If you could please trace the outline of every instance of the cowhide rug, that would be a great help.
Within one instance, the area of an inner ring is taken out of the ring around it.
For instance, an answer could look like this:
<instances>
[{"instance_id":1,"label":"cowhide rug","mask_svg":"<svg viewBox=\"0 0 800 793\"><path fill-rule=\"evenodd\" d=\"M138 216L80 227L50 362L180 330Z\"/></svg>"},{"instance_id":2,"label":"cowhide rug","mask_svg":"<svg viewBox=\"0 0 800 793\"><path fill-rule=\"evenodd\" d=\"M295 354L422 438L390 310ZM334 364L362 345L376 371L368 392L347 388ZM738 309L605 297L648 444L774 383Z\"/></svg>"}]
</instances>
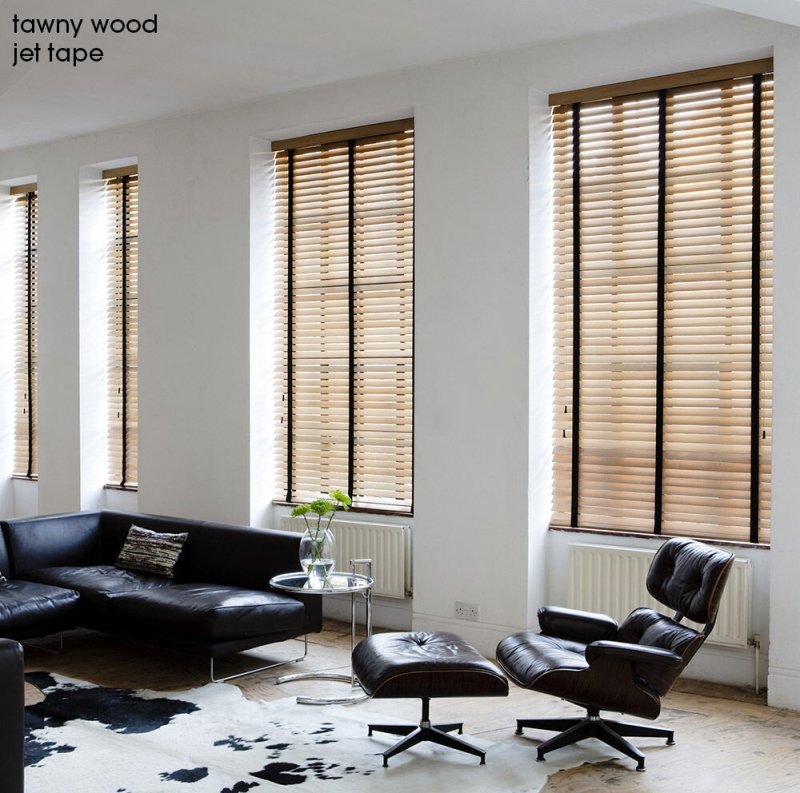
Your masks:
<instances>
[{"instance_id":1,"label":"cowhide rug","mask_svg":"<svg viewBox=\"0 0 800 793\"><path fill-rule=\"evenodd\" d=\"M610 755L585 747L565 751L547 763L536 763L533 742L515 737L510 724L508 739L492 744L473 737L471 741L488 750L485 766L464 753L424 744L393 758L384 770L380 754L397 739L390 735L367 736L368 721L387 723L386 717L343 706L303 706L290 699L268 702L248 701L234 685L211 684L188 692L169 693L105 688L47 673L31 673L27 678L45 694L45 700L26 709L26 793L247 793L259 793L291 786L301 791L352 793L379 791L403 793L424 787L442 793L470 790L497 793L537 793L552 772Z\"/></svg>"}]
</instances>

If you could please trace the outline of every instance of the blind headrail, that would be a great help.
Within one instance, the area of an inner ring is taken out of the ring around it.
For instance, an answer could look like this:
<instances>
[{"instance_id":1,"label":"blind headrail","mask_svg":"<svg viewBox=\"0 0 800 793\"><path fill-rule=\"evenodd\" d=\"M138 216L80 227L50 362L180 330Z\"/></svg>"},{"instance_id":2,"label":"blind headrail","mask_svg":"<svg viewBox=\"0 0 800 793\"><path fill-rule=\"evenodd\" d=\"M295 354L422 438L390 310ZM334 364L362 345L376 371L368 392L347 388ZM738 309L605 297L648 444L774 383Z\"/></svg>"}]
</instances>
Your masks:
<instances>
[{"instance_id":1,"label":"blind headrail","mask_svg":"<svg viewBox=\"0 0 800 793\"><path fill-rule=\"evenodd\" d=\"M724 80L750 76L761 73L773 73L773 58L761 59L640 79L603 85L570 91L549 94L549 106L559 106L568 105L578 102L589 102L657 91L665 89L678 88Z\"/></svg>"},{"instance_id":2,"label":"blind headrail","mask_svg":"<svg viewBox=\"0 0 800 793\"><path fill-rule=\"evenodd\" d=\"M9 190L9 194L13 196L16 195L24 195L29 193L36 192L38 187L36 182L27 184L12 186Z\"/></svg>"},{"instance_id":3,"label":"blind headrail","mask_svg":"<svg viewBox=\"0 0 800 793\"><path fill-rule=\"evenodd\" d=\"M102 178L106 180L126 176L133 176L138 174L138 165L130 165L115 168L107 169L102 172Z\"/></svg>"},{"instance_id":4,"label":"blind headrail","mask_svg":"<svg viewBox=\"0 0 800 793\"><path fill-rule=\"evenodd\" d=\"M408 118L344 129L273 141L271 147L273 152L337 143L398 133L414 129L414 118Z\"/></svg>"}]
</instances>

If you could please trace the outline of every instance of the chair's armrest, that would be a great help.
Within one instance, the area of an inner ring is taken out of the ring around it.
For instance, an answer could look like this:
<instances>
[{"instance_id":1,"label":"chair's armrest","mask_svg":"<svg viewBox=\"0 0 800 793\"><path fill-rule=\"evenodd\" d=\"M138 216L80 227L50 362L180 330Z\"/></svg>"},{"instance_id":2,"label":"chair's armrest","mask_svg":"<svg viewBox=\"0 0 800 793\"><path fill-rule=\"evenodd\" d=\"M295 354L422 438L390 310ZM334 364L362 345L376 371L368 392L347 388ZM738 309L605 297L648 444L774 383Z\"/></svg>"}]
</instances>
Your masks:
<instances>
[{"instance_id":1,"label":"chair's armrest","mask_svg":"<svg viewBox=\"0 0 800 793\"><path fill-rule=\"evenodd\" d=\"M538 612L539 624L543 633L588 644L599 640L612 639L616 637L619 627L617 621L606 615L558 607L541 607Z\"/></svg>"},{"instance_id":2,"label":"chair's armrest","mask_svg":"<svg viewBox=\"0 0 800 793\"><path fill-rule=\"evenodd\" d=\"M643 645L611 641L596 641L586 647L585 655L587 662L591 663L599 658L617 658L630 661L653 664L668 668L676 668L681 666L684 662L681 656L669 650Z\"/></svg>"}]
</instances>

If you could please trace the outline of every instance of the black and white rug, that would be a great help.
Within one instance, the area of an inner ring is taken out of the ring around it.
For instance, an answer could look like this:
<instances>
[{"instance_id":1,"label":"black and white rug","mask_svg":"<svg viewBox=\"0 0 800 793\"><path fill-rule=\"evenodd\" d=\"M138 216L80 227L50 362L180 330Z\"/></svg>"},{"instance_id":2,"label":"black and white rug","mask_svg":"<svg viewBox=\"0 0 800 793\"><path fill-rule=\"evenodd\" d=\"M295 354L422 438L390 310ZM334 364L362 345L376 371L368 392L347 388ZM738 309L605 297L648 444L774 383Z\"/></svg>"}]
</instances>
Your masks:
<instances>
[{"instance_id":1,"label":"black and white rug","mask_svg":"<svg viewBox=\"0 0 800 793\"><path fill-rule=\"evenodd\" d=\"M212 684L191 691L172 693L104 688L47 673L32 673L27 678L45 694L44 701L26 709L28 728L26 743L26 793L176 793L266 793L287 787L329 793L381 792L404 793L423 785L443 793L469 790L499 793L537 793L554 771L610 756L587 747L565 751L548 763L536 763L533 743L514 737L510 724L508 739L492 744L474 737L470 740L488 751L484 767L472 756L425 744L392 759L384 770L380 754L397 739L389 735L367 737L367 722L387 722L387 717L344 706L303 706L288 698L273 702L247 701L236 686Z\"/></svg>"}]
</instances>

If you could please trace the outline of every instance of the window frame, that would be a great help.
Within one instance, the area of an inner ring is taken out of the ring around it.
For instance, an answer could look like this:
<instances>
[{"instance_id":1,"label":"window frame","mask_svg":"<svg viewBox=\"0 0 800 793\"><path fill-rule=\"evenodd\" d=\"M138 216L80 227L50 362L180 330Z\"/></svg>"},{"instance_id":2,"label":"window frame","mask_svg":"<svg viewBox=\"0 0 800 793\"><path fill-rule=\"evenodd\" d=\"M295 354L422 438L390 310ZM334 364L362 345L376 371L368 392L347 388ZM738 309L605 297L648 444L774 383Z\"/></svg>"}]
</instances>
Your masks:
<instances>
[{"instance_id":1,"label":"window frame","mask_svg":"<svg viewBox=\"0 0 800 793\"><path fill-rule=\"evenodd\" d=\"M15 206L22 228L23 243L15 255L15 276L18 284L15 288L15 297L24 296L24 302L15 300L15 348L21 348L21 358L15 355L15 438L14 443L15 451L12 478L34 481L38 481L38 186L35 182L11 187L9 191L15 202ZM24 392L21 397L24 404L19 404L20 391ZM25 417L21 422L20 413ZM20 335L20 325L24 330Z\"/></svg>"},{"instance_id":2,"label":"window frame","mask_svg":"<svg viewBox=\"0 0 800 793\"><path fill-rule=\"evenodd\" d=\"M295 297L294 267L295 225L295 158L313 150L346 149L347 165L347 324L347 368L348 372L347 403L347 447L346 482L331 481L328 488L339 487L353 496L352 512L401 516L413 516L413 427L414 309L413 196L413 118L320 133L296 138L272 141L276 174L284 174L285 184L282 188L280 176L276 176L277 233L278 289L282 315L278 320L278 355L283 355L282 376L278 385L278 422L276 444L278 451L278 488L280 495L271 502L277 505L292 505L314 498L312 493L298 493L295 480L293 423L295 407L294 313ZM356 241L357 203L355 198L359 152L369 145L395 136L400 140L410 141L411 207L403 216L410 216L411 236L409 293L410 297L410 359L404 371L410 372L410 419L406 422L410 462L403 469L407 478L407 498L402 506L394 507L388 497L381 504L375 495L366 494L360 498L355 458L357 420L354 414L365 402L356 395L356 261L360 254ZM325 497L326 492L318 492L315 497Z\"/></svg>"},{"instance_id":3,"label":"window frame","mask_svg":"<svg viewBox=\"0 0 800 793\"><path fill-rule=\"evenodd\" d=\"M138 193L138 165L103 170L102 177L105 183L109 229L107 261L109 298L107 308L109 314L108 361L108 465L106 489L130 491L138 491L138 360L138 242L139 238ZM117 368L120 373L116 396L113 373ZM119 201L112 203L112 191L119 191ZM114 319L119 314L120 326L117 334ZM119 443L119 454L115 451Z\"/></svg>"},{"instance_id":4,"label":"window frame","mask_svg":"<svg viewBox=\"0 0 800 793\"><path fill-rule=\"evenodd\" d=\"M771 252L764 254L765 239L762 233L762 141L767 133L771 142L772 124L762 129L762 80L773 75L772 59L761 60L551 95L555 123L557 113L571 112L571 153L566 154L554 143L554 181L556 209L561 195L571 192L570 211L562 214L562 222L570 222L572 270L569 298L571 302L571 350L572 382L568 406L563 385L559 396L559 374L554 384L553 529L610 533L619 536L649 537L669 534L661 527L663 486L665 407L665 314L675 307L674 298L666 297L665 266L667 171L666 101L673 91L700 89L744 77L752 80L752 191L750 263L751 293L760 297L751 302L750 334L752 354L750 367L749 486L750 518L749 537L735 536L732 529L725 537L711 536L712 541L766 546L758 513L765 496L761 491L763 472L760 448L767 431L762 424L762 388L768 398L771 394L771 359L768 383L762 377L762 311L761 271L763 254L771 275ZM590 312L581 303L581 261L583 197L581 190L581 136L580 115L582 108L628 101L650 96L658 97L658 237L656 337L658 341L654 363L656 374L653 507L653 527L638 526L582 524L580 512L581 418L581 388L586 386L581 374L582 326ZM571 157L571 185L559 181L559 167L562 173L568 166L558 164L559 153ZM555 304L555 348L557 373L559 340L565 338L559 326L560 309ZM565 442L569 436L569 482L565 482ZM703 536L703 526L694 515L696 531L693 536ZM771 468L767 468L766 503L771 486ZM557 264L555 277L556 295L559 288L559 269ZM569 490L569 505L565 512L565 491ZM555 235L558 250L559 233L557 217ZM769 189L770 209L774 197Z\"/></svg>"}]
</instances>

